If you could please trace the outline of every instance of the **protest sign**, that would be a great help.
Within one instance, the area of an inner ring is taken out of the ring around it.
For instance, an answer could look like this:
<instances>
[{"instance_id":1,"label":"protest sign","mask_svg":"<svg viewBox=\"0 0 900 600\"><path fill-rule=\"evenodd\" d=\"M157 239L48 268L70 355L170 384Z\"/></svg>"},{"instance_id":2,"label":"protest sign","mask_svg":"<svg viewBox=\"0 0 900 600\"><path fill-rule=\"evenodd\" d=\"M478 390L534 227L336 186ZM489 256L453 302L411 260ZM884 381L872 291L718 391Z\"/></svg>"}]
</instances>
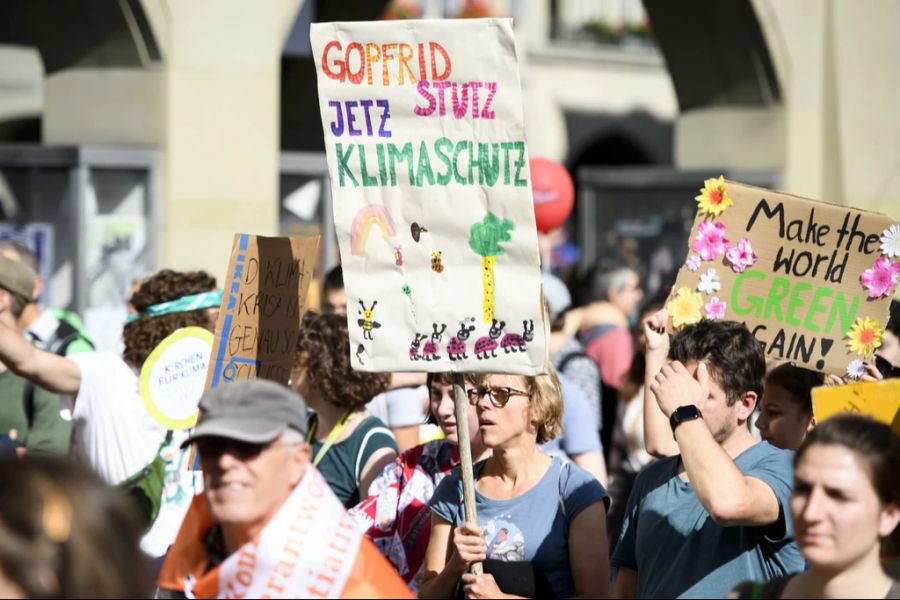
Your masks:
<instances>
[{"instance_id":1,"label":"protest sign","mask_svg":"<svg viewBox=\"0 0 900 600\"><path fill-rule=\"evenodd\" d=\"M151 417L167 429L180 430L193 427L198 417L198 403L204 390L214 335L204 328L192 326L176 330L156 346L142 365L140 376L140 392L146 408Z\"/></svg>"},{"instance_id":2,"label":"protest sign","mask_svg":"<svg viewBox=\"0 0 900 600\"><path fill-rule=\"evenodd\" d=\"M302 316L306 309L307 291L318 256L319 236L301 237L266 237L236 233L226 277L222 303L217 321L211 364L206 383L207 388L242 379L260 378L287 384L292 366Z\"/></svg>"},{"instance_id":3,"label":"protest sign","mask_svg":"<svg viewBox=\"0 0 900 600\"><path fill-rule=\"evenodd\" d=\"M686 263L680 269L672 298L667 307L674 328L706 318L743 321L763 345L767 358L786 359L813 370L857 378L863 372L862 360L869 360L880 343L890 304L900 273L900 226L885 215L824 203L720 179L708 179L697 199L699 207L691 235Z\"/></svg>"},{"instance_id":4,"label":"protest sign","mask_svg":"<svg viewBox=\"0 0 900 600\"><path fill-rule=\"evenodd\" d=\"M847 385L815 388L812 392L813 409L817 424L836 414L848 412L865 415L892 426L895 432L900 436L900 379L889 379L879 382L859 382Z\"/></svg>"},{"instance_id":5,"label":"protest sign","mask_svg":"<svg viewBox=\"0 0 900 600\"><path fill-rule=\"evenodd\" d=\"M538 250L517 63L511 23L508 19L459 20L312 24L311 37L332 190L335 223L342 259L354 369L373 371L492 371L525 374L544 373L547 331L543 316Z\"/></svg>"}]
</instances>

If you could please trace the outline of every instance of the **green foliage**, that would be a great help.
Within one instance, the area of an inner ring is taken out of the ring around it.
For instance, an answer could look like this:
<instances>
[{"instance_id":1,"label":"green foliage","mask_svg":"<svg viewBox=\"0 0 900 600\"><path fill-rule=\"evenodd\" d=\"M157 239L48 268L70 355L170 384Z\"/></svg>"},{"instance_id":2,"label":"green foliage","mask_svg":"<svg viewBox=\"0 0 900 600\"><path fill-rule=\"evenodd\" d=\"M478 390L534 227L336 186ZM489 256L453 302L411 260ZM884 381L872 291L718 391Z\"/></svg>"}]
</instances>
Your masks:
<instances>
[{"instance_id":1,"label":"green foliage","mask_svg":"<svg viewBox=\"0 0 900 600\"><path fill-rule=\"evenodd\" d=\"M515 228L515 224L512 220L506 219L500 220L494 213L488 212L483 221L473 224L470 229L469 246L476 253L484 257L501 255L505 252L500 246L500 242L509 242L511 238L510 232Z\"/></svg>"}]
</instances>

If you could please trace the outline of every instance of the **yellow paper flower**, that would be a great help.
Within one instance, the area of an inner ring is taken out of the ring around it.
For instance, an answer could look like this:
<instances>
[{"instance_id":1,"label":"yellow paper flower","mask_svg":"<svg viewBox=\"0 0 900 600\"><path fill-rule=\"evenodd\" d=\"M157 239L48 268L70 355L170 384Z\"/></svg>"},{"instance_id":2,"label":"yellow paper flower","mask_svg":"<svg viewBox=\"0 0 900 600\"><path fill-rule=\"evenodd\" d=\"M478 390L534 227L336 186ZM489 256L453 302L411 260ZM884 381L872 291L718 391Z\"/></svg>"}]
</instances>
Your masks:
<instances>
[{"instance_id":1,"label":"yellow paper flower","mask_svg":"<svg viewBox=\"0 0 900 600\"><path fill-rule=\"evenodd\" d=\"M884 331L880 324L876 319L869 317L857 318L847 335L849 340L848 346L851 351L865 358L871 358L875 349L881 346Z\"/></svg>"},{"instance_id":2,"label":"yellow paper flower","mask_svg":"<svg viewBox=\"0 0 900 600\"><path fill-rule=\"evenodd\" d=\"M675 296L669 303L667 308L673 324L674 328L678 329L685 325L696 323L702 319L703 299L701 294L686 287L678 289Z\"/></svg>"},{"instance_id":3,"label":"yellow paper flower","mask_svg":"<svg viewBox=\"0 0 900 600\"><path fill-rule=\"evenodd\" d=\"M733 204L733 200L728 195L727 186L722 175L717 179L710 178L706 180L700 194L694 198L698 203L700 212L708 214L714 217L720 216L727 208Z\"/></svg>"}]
</instances>

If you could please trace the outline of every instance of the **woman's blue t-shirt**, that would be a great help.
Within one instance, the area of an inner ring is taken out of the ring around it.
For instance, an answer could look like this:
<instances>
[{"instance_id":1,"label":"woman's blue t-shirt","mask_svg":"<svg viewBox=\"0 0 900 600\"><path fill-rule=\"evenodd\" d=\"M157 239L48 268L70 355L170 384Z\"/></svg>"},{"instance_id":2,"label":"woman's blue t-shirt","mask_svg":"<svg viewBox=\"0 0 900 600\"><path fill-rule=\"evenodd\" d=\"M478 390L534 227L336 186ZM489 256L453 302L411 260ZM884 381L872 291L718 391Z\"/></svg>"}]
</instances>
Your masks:
<instances>
[{"instance_id":1,"label":"woman's blue t-shirt","mask_svg":"<svg viewBox=\"0 0 900 600\"><path fill-rule=\"evenodd\" d=\"M487 543L487 558L505 561L529 561L544 573L558 597L573 597L576 593L570 567L568 543L568 526L581 511L599 501L606 501L608 494L604 488L591 474L575 465L553 456L550 466L536 485L518 496L504 500L489 498L475 490L478 523ZM437 487L430 503L433 512L456 527L465 522L460 468L456 467ZM475 465L476 478L484 464L483 460Z\"/></svg>"}]
</instances>

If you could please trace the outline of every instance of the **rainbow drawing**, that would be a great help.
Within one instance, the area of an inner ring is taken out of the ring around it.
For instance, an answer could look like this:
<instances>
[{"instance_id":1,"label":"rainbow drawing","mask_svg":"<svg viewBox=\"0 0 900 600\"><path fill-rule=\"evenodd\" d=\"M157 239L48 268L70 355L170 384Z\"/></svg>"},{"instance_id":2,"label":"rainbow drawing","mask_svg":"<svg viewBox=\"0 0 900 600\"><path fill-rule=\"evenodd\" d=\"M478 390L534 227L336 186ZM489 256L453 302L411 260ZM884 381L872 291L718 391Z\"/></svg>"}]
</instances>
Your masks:
<instances>
[{"instance_id":1,"label":"rainbow drawing","mask_svg":"<svg viewBox=\"0 0 900 600\"><path fill-rule=\"evenodd\" d=\"M377 226L380 230L384 240L393 247L391 240L395 235L395 225L387 209L383 205L369 204L360 209L356 214L351 225L350 231L351 251L352 255L362 255L369 233L373 226Z\"/></svg>"}]
</instances>

